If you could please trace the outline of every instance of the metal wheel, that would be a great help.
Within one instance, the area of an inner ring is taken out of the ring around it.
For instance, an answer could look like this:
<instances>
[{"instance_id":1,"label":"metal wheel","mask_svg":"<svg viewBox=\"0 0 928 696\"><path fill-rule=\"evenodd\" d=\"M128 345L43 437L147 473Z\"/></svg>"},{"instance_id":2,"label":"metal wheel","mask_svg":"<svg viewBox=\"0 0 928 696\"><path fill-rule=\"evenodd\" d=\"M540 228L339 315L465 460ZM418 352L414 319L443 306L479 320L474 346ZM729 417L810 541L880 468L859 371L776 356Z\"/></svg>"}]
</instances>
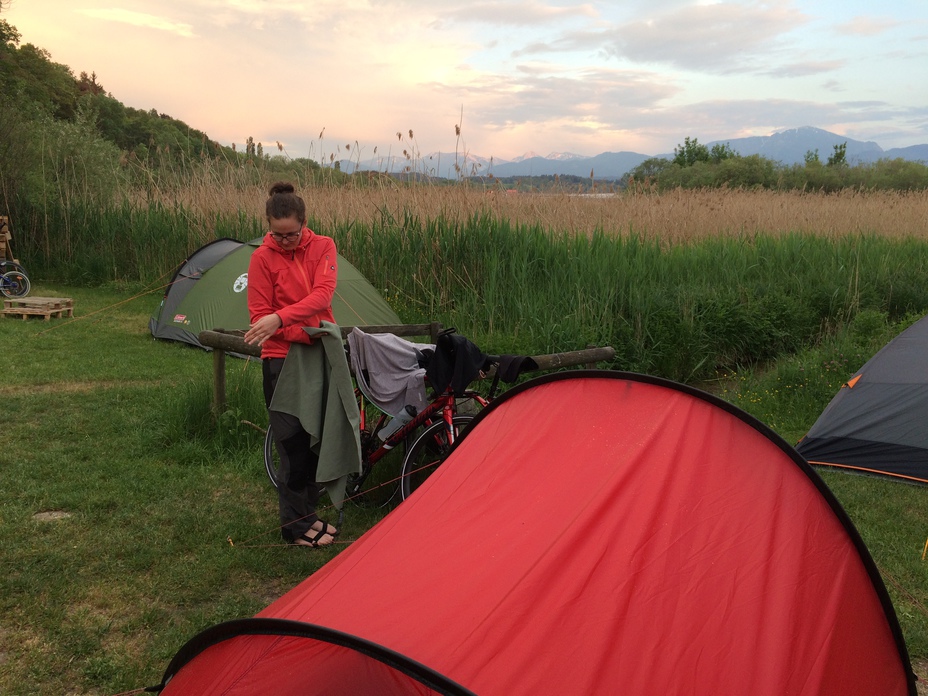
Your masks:
<instances>
[{"instance_id":1,"label":"metal wheel","mask_svg":"<svg viewBox=\"0 0 928 696\"><path fill-rule=\"evenodd\" d=\"M12 298L24 297L29 293L31 286L28 276L19 271L10 271L0 276L0 291L5 297Z\"/></svg>"},{"instance_id":2,"label":"metal wheel","mask_svg":"<svg viewBox=\"0 0 928 696\"><path fill-rule=\"evenodd\" d=\"M416 429L389 452L372 464L369 460L369 456L380 447L381 443L375 429L361 433L362 469L363 473L349 475L345 493L351 502L364 507L375 507L380 508L393 507L401 501L399 476L404 458L420 429Z\"/></svg>"},{"instance_id":3,"label":"metal wheel","mask_svg":"<svg viewBox=\"0 0 928 696\"><path fill-rule=\"evenodd\" d=\"M395 455L392 453L375 465L362 480L359 474L349 475L345 493L353 503L375 507L385 507L400 498L398 494L399 484L394 481L400 466L400 460L390 467L388 461L406 453L409 449L412 437L405 439L403 445ZM282 482L280 475L280 457L274 440L272 428L268 426L264 444L264 463L267 476L276 490ZM395 483L390 484L391 477ZM382 481L386 477L386 482Z\"/></svg>"},{"instance_id":4,"label":"metal wheel","mask_svg":"<svg viewBox=\"0 0 928 696\"><path fill-rule=\"evenodd\" d=\"M431 425L423 431L410 448L404 460L402 469L400 490L403 501L425 481L428 477L441 463L447 455L453 443L449 441L447 425L443 420ZM452 418L453 433L455 440L473 419L473 416L457 415Z\"/></svg>"},{"instance_id":5,"label":"metal wheel","mask_svg":"<svg viewBox=\"0 0 928 696\"><path fill-rule=\"evenodd\" d=\"M20 264L14 261L8 260L0 261L0 274L4 274L13 271L17 271L26 274L25 268Z\"/></svg>"},{"instance_id":6,"label":"metal wheel","mask_svg":"<svg viewBox=\"0 0 928 696\"><path fill-rule=\"evenodd\" d=\"M266 472L273 486L278 489L280 483L279 476L280 459L273 437L273 433L269 424L266 434L264 446L264 461Z\"/></svg>"}]
</instances>

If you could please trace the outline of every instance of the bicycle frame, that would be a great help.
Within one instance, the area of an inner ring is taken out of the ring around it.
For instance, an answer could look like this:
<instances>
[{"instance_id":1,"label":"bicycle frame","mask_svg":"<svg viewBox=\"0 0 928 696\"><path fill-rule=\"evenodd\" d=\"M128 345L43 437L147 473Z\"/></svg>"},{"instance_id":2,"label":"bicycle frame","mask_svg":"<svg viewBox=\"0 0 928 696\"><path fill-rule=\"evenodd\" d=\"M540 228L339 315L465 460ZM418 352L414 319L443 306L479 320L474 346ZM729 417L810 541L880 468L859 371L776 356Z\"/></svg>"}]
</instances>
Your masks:
<instances>
[{"instance_id":1,"label":"bicycle frame","mask_svg":"<svg viewBox=\"0 0 928 696\"><path fill-rule=\"evenodd\" d=\"M458 401L463 398L474 402L482 408L487 406L493 398L498 386L498 377L495 377L486 398L476 391L468 389L458 396L449 388L443 393L432 397L424 409L381 441L380 434L392 421L390 415L380 410L371 428L368 423L367 400L359 386L355 385L354 392L359 409L360 421L361 472L348 475L345 492L348 499L359 496L378 462L385 458L398 444L407 443L411 449L421 448L424 433L441 448L450 448L454 443L463 424L472 419L474 415L458 412ZM271 430L267 429L264 447L264 462L267 473L274 487L280 486L275 458L276 449ZM389 499L399 491L404 498L402 478L387 483L397 483L396 489ZM403 471L407 468L410 451L406 450L403 457ZM499 356L489 355L489 363L498 367ZM422 434L412 435L420 429L424 430ZM435 429L439 423L443 424L443 428ZM374 487L389 485L385 483Z\"/></svg>"},{"instance_id":2,"label":"bicycle frame","mask_svg":"<svg viewBox=\"0 0 928 696\"><path fill-rule=\"evenodd\" d=\"M362 471L357 477L349 480L347 491L349 497L359 494L375 464L383 458L395 447L405 441L408 436L420 427L428 427L441 418L446 425L449 442L453 443L454 439L453 418L457 411L457 398L452 392L447 391L435 398L420 412L409 421L383 441L379 441L378 433L391 420L387 414L382 414L372 430L367 430L364 395L356 388L361 416L361 431L368 434L362 439ZM489 402L476 392L468 390L465 394L466 398L472 398L485 407Z\"/></svg>"}]
</instances>

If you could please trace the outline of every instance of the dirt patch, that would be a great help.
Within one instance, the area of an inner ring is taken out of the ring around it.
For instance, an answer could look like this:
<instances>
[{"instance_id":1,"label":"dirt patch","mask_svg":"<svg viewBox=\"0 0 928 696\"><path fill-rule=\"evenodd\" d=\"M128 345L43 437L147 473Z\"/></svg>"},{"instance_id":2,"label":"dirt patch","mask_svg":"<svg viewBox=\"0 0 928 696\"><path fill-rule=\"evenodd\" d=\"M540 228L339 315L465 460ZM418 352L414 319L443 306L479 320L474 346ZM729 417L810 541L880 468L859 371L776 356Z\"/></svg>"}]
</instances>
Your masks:
<instances>
[{"instance_id":1,"label":"dirt patch","mask_svg":"<svg viewBox=\"0 0 928 696\"><path fill-rule=\"evenodd\" d=\"M37 521L43 522L56 521L69 518L73 515L72 514L64 511L45 511L34 514L33 519Z\"/></svg>"}]
</instances>

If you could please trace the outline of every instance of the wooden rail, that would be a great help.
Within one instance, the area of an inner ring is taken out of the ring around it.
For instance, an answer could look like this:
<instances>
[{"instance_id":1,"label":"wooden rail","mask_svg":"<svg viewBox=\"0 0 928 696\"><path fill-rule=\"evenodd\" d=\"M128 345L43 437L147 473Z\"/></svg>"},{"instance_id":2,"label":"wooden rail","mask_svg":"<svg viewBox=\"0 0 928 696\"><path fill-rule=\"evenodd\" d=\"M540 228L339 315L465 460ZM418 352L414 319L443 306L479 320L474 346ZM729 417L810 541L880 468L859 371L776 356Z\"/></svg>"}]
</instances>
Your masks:
<instances>
[{"instance_id":1,"label":"wooden rail","mask_svg":"<svg viewBox=\"0 0 928 696\"><path fill-rule=\"evenodd\" d=\"M198 336L200 344L213 349L213 410L217 415L225 411L226 399L226 380L225 359L226 353L258 358L261 353L260 347L245 343L242 331L226 331L222 329L201 331ZM615 353L614 349L609 346L604 347L591 347L581 350L560 353L531 356L537 365L537 371L553 370L566 367L583 366L593 369L598 362L613 360ZM443 327L439 322L434 322L427 324L413 324L389 326L374 326L358 327L367 333L392 333L399 336L428 336L433 343ZM342 328L343 338L350 332L351 328Z\"/></svg>"},{"instance_id":2,"label":"wooden rail","mask_svg":"<svg viewBox=\"0 0 928 696\"><path fill-rule=\"evenodd\" d=\"M260 358L261 350L259 346L247 344L243 339L244 331L239 330L229 331L221 329L200 331L198 339L202 345L213 349L213 396L212 405L214 416L224 412L226 405L226 379L225 358L227 352L240 356ZM403 337L428 336L434 343L443 326L438 321L425 324L383 325L358 327L368 333L391 333ZM351 327L342 327L341 332L344 339L351 330Z\"/></svg>"}]
</instances>

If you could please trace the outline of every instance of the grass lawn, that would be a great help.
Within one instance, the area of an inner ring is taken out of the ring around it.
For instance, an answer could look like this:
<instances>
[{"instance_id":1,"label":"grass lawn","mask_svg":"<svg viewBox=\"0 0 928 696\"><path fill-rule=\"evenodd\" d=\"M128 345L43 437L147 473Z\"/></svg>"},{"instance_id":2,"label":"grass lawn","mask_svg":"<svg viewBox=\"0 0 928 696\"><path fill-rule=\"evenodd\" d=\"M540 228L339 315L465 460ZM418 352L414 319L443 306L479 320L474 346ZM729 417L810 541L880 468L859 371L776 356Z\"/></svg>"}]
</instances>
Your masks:
<instances>
[{"instance_id":1,"label":"grass lawn","mask_svg":"<svg viewBox=\"0 0 928 696\"><path fill-rule=\"evenodd\" d=\"M0 387L5 413L0 426L0 543L3 565L0 587L0 694L114 694L156 684L175 651L199 630L225 620L252 615L320 567L376 521L378 512L349 506L341 544L330 550L307 550L282 545L276 527L276 499L262 469L260 432L237 426L245 418L263 424L259 395L229 400L238 411L215 433L204 436L203 415L208 406L212 361L207 353L175 343L153 341L147 329L148 318L160 299L157 293L131 298L128 290L37 286L32 296L68 296L75 300L75 319L0 319L0 346L5 359ZM822 474L855 523L884 575L918 672L928 654L928 566L921 556L928 534L928 488L835 472ZM259 384L258 364L230 360L231 386Z\"/></svg>"},{"instance_id":2,"label":"grass lawn","mask_svg":"<svg viewBox=\"0 0 928 696\"><path fill-rule=\"evenodd\" d=\"M127 292L36 286L31 295L73 297L75 319L0 319L0 339L5 359L2 393L5 414L0 431L0 542L4 571L0 576L0 694L110 694L156 684L173 653L196 632L221 620L252 615L324 564L337 550L301 550L282 545L276 528L276 498L263 471L260 433L255 433L253 451L217 451L215 443L203 438L172 438L192 394L208 393L213 361L202 350L151 339L146 323L160 297L151 294L126 302ZM355 508L347 516L343 536L354 539L374 522L370 512ZM191 421L201 416L191 408Z\"/></svg>"}]
</instances>

